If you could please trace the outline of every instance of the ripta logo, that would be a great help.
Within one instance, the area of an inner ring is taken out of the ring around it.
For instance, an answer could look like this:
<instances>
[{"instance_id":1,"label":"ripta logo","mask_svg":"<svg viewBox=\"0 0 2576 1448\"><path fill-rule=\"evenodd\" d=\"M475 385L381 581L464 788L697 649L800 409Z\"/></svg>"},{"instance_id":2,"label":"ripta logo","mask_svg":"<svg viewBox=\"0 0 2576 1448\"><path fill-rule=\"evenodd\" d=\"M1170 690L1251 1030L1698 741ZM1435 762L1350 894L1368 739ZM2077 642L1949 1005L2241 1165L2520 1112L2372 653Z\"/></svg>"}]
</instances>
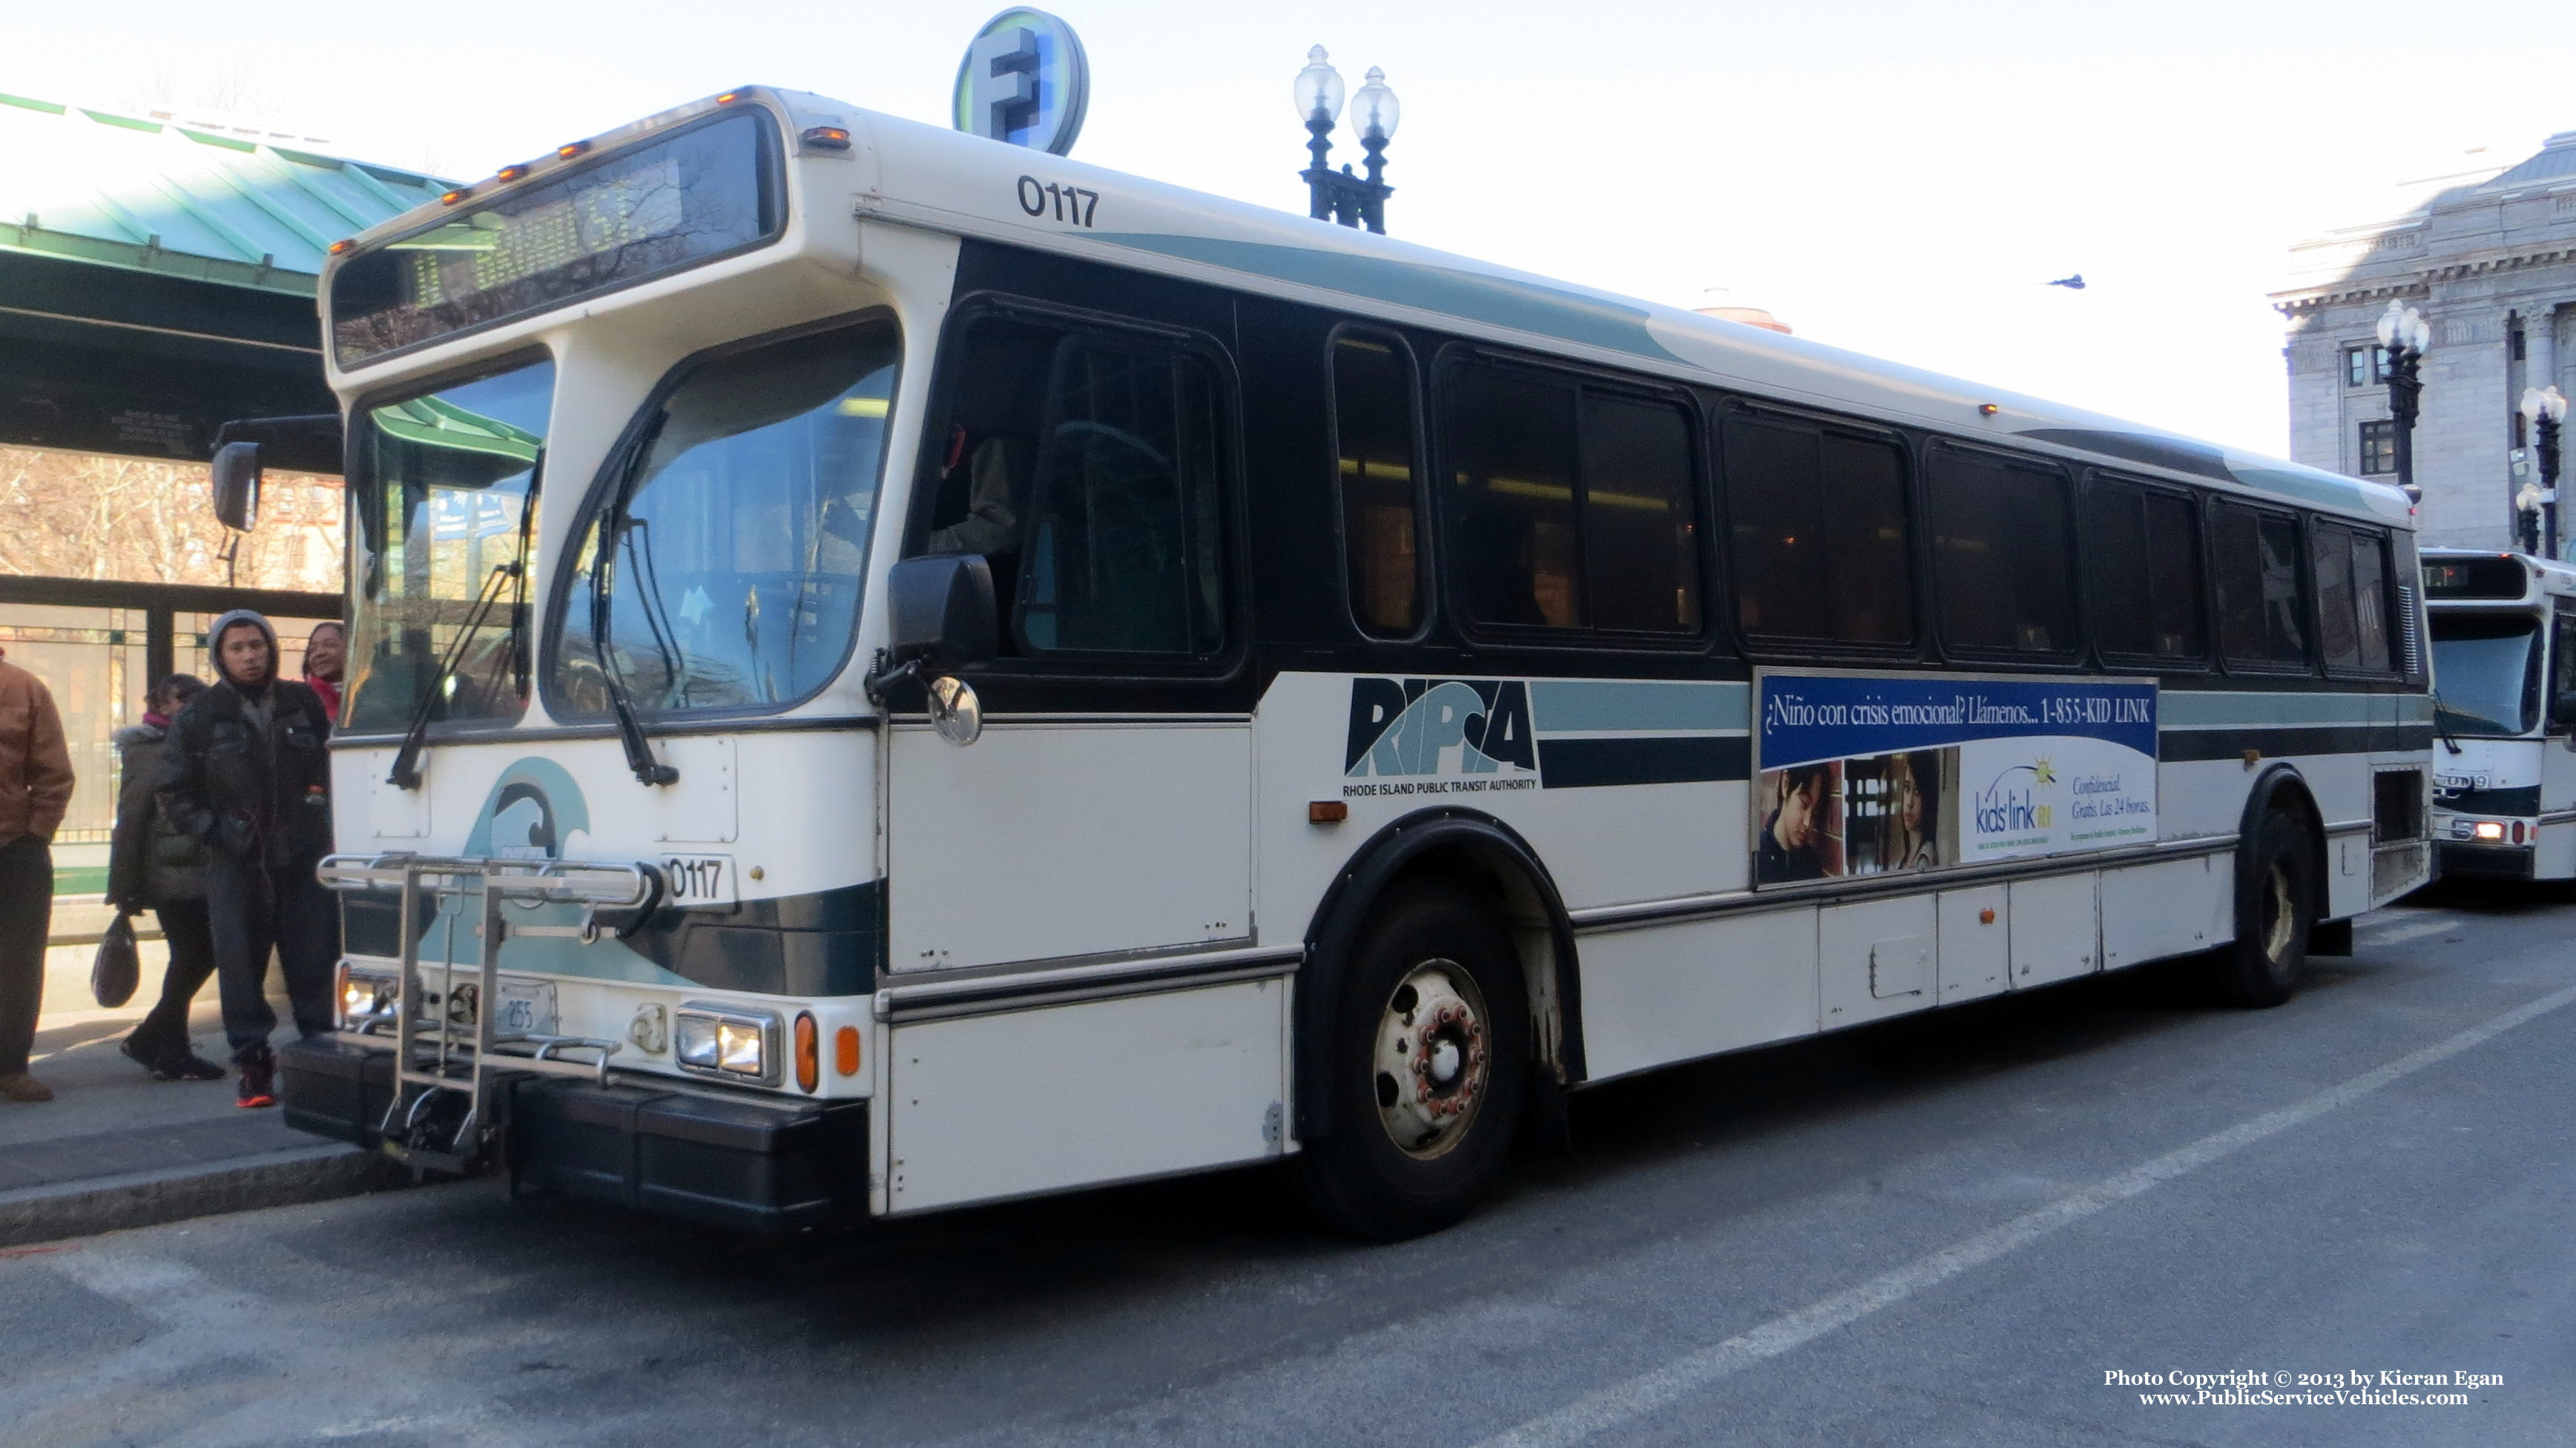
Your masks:
<instances>
[{"instance_id":1,"label":"ripta logo","mask_svg":"<svg viewBox=\"0 0 2576 1448\"><path fill-rule=\"evenodd\" d=\"M1980 835L2003 835L2047 830L2053 827L2053 805L2037 802L2037 787L2056 783L2052 761L2042 758L2029 765L2018 765L2005 769L1977 795L1973 815L1975 827Z\"/></svg>"},{"instance_id":2,"label":"ripta logo","mask_svg":"<svg viewBox=\"0 0 2576 1448\"><path fill-rule=\"evenodd\" d=\"M1520 681L1358 678L1352 681L1346 753L1346 778L1536 773L1527 687Z\"/></svg>"}]
</instances>

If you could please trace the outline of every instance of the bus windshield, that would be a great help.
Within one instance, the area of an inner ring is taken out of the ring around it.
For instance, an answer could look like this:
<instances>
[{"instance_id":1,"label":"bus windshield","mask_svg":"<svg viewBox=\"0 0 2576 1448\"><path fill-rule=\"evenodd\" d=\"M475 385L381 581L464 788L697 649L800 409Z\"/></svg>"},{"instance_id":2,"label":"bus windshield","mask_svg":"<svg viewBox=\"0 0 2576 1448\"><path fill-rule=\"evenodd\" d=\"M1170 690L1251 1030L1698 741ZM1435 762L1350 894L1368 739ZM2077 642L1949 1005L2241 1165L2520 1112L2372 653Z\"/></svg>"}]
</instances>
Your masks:
<instances>
[{"instance_id":1,"label":"bus windshield","mask_svg":"<svg viewBox=\"0 0 2576 1448\"><path fill-rule=\"evenodd\" d=\"M526 573L555 370L552 362L540 362L355 412L358 467L349 480L357 517L353 622L344 727L354 733L405 729L428 691L437 691L430 719L511 722L524 708L529 664L525 629ZM499 589L495 602L450 674L438 671L487 589Z\"/></svg>"},{"instance_id":2,"label":"bus windshield","mask_svg":"<svg viewBox=\"0 0 2576 1448\"><path fill-rule=\"evenodd\" d=\"M2445 727L2462 734L2519 735L2537 726L2539 703L2539 620L2528 615L2436 611L2431 618L2437 710Z\"/></svg>"}]
</instances>

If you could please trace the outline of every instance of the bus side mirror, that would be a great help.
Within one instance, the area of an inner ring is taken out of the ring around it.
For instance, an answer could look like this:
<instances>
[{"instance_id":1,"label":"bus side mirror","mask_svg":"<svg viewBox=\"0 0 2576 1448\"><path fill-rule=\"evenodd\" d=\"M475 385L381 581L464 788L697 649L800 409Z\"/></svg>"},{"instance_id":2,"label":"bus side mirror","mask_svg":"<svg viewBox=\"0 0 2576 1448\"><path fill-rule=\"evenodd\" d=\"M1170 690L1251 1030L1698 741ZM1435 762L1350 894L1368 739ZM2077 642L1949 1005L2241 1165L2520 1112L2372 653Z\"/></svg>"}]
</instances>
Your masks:
<instances>
[{"instance_id":1,"label":"bus side mirror","mask_svg":"<svg viewBox=\"0 0 2576 1448\"><path fill-rule=\"evenodd\" d=\"M247 531L254 527L262 472L262 448L258 442L241 441L228 443L217 449L212 460L212 489L214 510L218 519L227 529Z\"/></svg>"},{"instance_id":2,"label":"bus side mirror","mask_svg":"<svg viewBox=\"0 0 2576 1448\"><path fill-rule=\"evenodd\" d=\"M985 661L997 651L998 628L995 595L989 563L979 554L944 554L901 560L890 569L888 593L891 662L898 666L917 663L921 671L934 673Z\"/></svg>"}]
</instances>

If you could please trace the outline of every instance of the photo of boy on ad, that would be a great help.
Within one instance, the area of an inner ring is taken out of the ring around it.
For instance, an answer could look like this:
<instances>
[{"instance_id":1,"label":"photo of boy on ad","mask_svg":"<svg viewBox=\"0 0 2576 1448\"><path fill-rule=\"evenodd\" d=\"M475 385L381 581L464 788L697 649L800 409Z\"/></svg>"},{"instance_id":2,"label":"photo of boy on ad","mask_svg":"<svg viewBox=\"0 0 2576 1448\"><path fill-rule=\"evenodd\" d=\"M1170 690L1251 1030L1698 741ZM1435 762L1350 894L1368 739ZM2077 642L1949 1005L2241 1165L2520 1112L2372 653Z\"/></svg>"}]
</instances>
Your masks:
<instances>
[{"instance_id":1,"label":"photo of boy on ad","mask_svg":"<svg viewBox=\"0 0 2576 1448\"><path fill-rule=\"evenodd\" d=\"M1764 772L1761 779L1768 806L1762 818L1755 851L1755 883L1770 884L1820 879L1843 874L1841 831L1842 787L1840 762L1820 762Z\"/></svg>"}]
</instances>

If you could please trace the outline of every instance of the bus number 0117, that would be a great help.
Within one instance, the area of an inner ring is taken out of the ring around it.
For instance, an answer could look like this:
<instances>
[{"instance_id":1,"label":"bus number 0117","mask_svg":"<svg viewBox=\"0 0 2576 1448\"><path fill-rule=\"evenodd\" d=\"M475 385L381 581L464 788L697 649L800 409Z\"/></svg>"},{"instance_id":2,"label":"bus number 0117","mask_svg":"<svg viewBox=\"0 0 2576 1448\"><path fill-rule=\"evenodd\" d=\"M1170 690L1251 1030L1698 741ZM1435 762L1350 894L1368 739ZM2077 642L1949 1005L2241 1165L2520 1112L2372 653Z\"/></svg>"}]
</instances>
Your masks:
<instances>
[{"instance_id":1,"label":"bus number 0117","mask_svg":"<svg viewBox=\"0 0 2576 1448\"><path fill-rule=\"evenodd\" d=\"M1018 199L1022 210L1031 217L1044 217L1052 210L1055 219L1085 228L1091 228L1100 193L1092 190L1039 182L1034 176L1023 175L1017 181Z\"/></svg>"}]
</instances>

